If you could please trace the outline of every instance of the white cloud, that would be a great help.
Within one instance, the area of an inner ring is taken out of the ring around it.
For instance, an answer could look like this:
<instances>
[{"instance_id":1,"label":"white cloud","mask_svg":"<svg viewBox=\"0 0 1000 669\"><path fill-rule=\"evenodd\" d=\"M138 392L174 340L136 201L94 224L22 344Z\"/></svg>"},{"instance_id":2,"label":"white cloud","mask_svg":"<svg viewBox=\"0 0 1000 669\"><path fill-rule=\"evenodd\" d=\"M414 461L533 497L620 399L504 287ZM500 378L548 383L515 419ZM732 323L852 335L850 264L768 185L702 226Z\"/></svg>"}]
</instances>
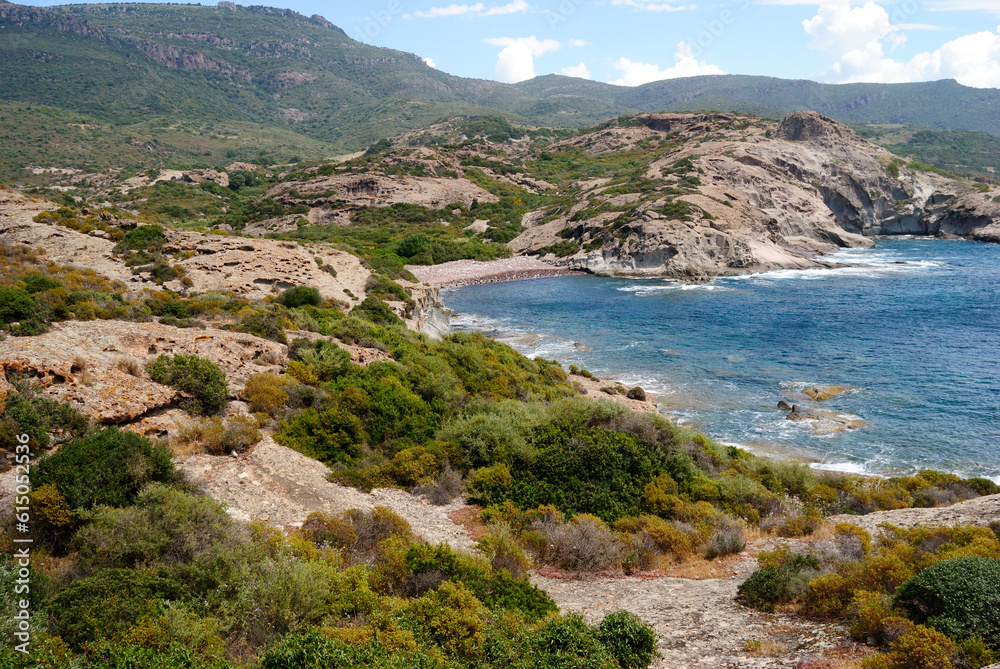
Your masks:
<instances>
[{"instance_id":1,"label":"white cloud","mask_svg":"<svg viewBox=\"0 0 1000 669\"><path fill-rule=\"evenodd\" d=\"M436 18L454 16L460 16L465 14L482 12L484 8L483 3L477 3L472 5L464 4L452 4L445 7L433 7L426 11L417 11L411 15L407 14L403 18L410 18L414 17L423 18Z\"/></svg>"},{"instance_id":2,"label":"white cloud","mask_svg":"<svg viewBox=\"0 0 1000 669\"><path fill-rule=\"evenodd\" d=\"M610 83L626 86L636 86L655 81L667 79L705 75L714 75L723 74L721 69L704 61L698 61L693 52L691 46L684 42L679 42L675 56L676 60L675 66L660 71L658 65L650 63L639 63L623 57L614 63L613 67L622 73L622 77Z\"/></svg>"},{"instance_id":3,"label":"white cloud","mask_svg":"<svg viewBox=\"0 0 1000 669\"><path fill-rule=\"evenodd\" d=\"M905 26L891 24L886 10L872 1L853 9L846 0L822 5L814 17L803 22L804 30L813 38L810 47L828 52L830 67L824 78L837 83L858 82L897 83L952 78L967 86L980 87L1000 87L1000 28L995 32L986 31L964 36L948 42L936 51L917 54L907 61L898 61L885 55L885 42L898 47L906 38L901 32Z\"/></svg>"},{"instance_id":4,"label":"white cloud","mask_svg":"<svg viewBox=\"0 0 1000 669\"><path fill-rule=\"evenodd\" d=\"M475 15L473 16L491 16L517 13L526 11L531 8L525 0L512 0L509 4L487 7L481 2L473 4L453 4L442 7L433 7L425 11L416 11L411 14L404 14L404 18L408 19L417 18L436 18Z\"/></svg>"},{"instance_id":5,"label":"white cloud","mask_svg":"<svg viewBox=\"0 0 1000 669\"><path fill-rule=\"evenodd\" d=\"M539 40L534 36L520 38L492 38L485 40L490 44L504 47L499 54L495 70L496 80L507 83L515 83L535 77L534 64L534 58L559 48L561 43L552 39Z\"/></svg>"},{"instance_id":6,"label":"white cloud","mask_svg":"<svg viewBox=\"0 0 1000 669\"><path fill-rule=\"evenodd\" d=\"M570 45L576 47L581 47L588 46L590 43L585 40L581 39L575 39L570 41Z\"/></svg>"},{"instance_id":7,"label":"white cloud","mask_svg":"<svg viewBox=\"0 0 1000 669\"><path fill-rule=\"evenodd\" d=\"M692 10L696 9L696 5L678 5L672 0L611 0L612 6L624 6L646 11L665 12Z\"/></svg>"},{"instance_id":8,"label":"white cloud","mask_svg":"<svg viewBox=\"0 0 1000 669\"><path fill-rule=\"evenodd\" d=\"M425 57L424 60L425 64L432 68L436 68L436 62L430 57Z\"/></svg>"},{"instance_id":9,"label":"white cloud","mask_svg":"<svg viewBox=\"0 0 1000 669\"><path fill-rule=\"evenodd\" d=\"M529 6L525 0L515 0L505 5L492 7L481 14L483 16L488 16L510 14L524 12L528 10Z\"/></svg>"},{"instance_id":10,"label":"white cloud","mask_svg":"<svg viewBox=\"0 0 1000 669\"><path fill-rule=\"evenodd\" d=\"M575 77L589 80L591 76L585 63L581 61L578 65L564 67L560 71L561 74L570 77Z\"/></svg>"}]
</instances>

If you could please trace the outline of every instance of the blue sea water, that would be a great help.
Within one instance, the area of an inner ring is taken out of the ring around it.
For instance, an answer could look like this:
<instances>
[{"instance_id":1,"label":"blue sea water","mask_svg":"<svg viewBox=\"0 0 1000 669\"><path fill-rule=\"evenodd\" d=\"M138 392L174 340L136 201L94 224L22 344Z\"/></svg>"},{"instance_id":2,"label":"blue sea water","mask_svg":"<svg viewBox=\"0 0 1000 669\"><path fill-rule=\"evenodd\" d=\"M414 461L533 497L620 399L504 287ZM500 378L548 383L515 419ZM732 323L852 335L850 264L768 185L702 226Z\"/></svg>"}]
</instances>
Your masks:
<instances>
[{"instance_id":1,"label":"blue sea water","mask_svg":"<svg viewBox=\"0 0 1000 669\"><path fill-rule=\"evenodd\" d=\"M823 468L879 474L905 473L926 467L1000 480L1000 245L923 239L878 240L875 250L847 250L827 258L839 265L831 270L783 270L689 286L665 280L618 279L579 275L459 288L443 293L446 304L456 310L454 329L485 331L530 356L554 359L654 391L667 414L722 441L767 454L800 456ZM810 423L790 422L776 405L781 400L863 418L866 427L832 434L815 434ZM801 393L815 384L850 386L849 394L817 404Z\"/></svg>"}]
</instances>

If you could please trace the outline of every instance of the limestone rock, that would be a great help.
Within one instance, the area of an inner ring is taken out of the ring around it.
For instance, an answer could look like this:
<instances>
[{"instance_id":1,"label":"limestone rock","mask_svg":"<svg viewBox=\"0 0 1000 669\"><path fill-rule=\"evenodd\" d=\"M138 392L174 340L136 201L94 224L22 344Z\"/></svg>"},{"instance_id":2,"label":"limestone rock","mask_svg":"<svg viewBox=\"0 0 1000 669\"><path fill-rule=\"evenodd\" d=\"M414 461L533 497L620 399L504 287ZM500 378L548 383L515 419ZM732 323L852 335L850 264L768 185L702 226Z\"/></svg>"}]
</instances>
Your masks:
<instances>
[{"instance_id":1,"label":"limestone rock","mask_svg":"<svg viewBox=\"0 0 1000 669\"><path fill-rule=\"evenodd\" d=\"M161 354L194 354L211 360L227 375L230 391L235 397L251 375L264 372L279 372L286 355L286 346L247 334L214 329L178 328L158 324L121 321L71 321L53 324L48 332L34 337L9 337L0 342L0 393L11 389L6 379L12 374L26 375L42 395L70 403L97 421L105 423L129 423L160 410L172 408L181 398L176 390L149 380L144 371L145 366ZM140 373L136 376L130 374L122 361L131 361ZM77 364L77 359L85 361L84 365Z\"/></svg>"},{"instance_id":2,"label":"limestone rock","mask_svg":"<svg viewBox=\"0 0 1000 669\"><path fill-rule=\"evenodd\" d=\"M290 192L294 190L304 196L312 196L307 202L312 206L317 207L338 202L354 207L367 206L386 206L397 203L409 203L434 208L441 208L449 204L460 202L469 207L474 199L483 202L496 202L498 198L467 179L462 178L412 177L388 176L377 174L355 174L351 173L327 176L303 182L291 181L278 185L265 195L280 201L299 202Z\"/></svg>"},{"instance_id":3,"label":"limestone rock","mask_svg":"<svg viewBox=\"0 0 1000 669\"><path fill-rule=\"evenodd\" d=\"M641 140L661 141L668 134L682 144L651 163L644 177L669 188L604 197L607 180L581 180L575 206L540 226L545 210L526 216L533 224L508 244L516 254L528 255L568 239L563 231L570 227L580 250L562 258L548 254L543 261L604 275L674 277L686 280L783 268L828 268L821 256L843 247L872 247L871 236L904 234L923 235L951 234L982 241L1000 241L1000 203L980 186L902 167L894 178L886 168L896 157L860 137L855 131L814 112L795 112L778 125L763 120L749 123L733 114L641 114L631 124L611 126L556 143L576 147L595 155L634 149ZM690 159L695 180L679 185L670 170L679 160ZM572 218L597 203L619 203L618 211L602 211L586 221ZM685 202L688 212L666 206Z\"/></svg>"}]
</instances>

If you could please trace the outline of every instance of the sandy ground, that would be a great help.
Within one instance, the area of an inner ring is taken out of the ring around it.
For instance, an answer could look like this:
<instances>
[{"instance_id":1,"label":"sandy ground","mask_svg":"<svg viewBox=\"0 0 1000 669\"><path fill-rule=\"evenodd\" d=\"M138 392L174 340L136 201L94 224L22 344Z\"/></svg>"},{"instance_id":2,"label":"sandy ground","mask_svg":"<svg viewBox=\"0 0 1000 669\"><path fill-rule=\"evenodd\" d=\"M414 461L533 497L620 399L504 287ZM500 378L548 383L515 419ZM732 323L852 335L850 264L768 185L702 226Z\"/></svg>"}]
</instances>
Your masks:
<instances>
[{"instance_id":1,"label":"sandy ground","mask_svg":"<svg viewBox=\"0 0 1000 669\"><path fill-rule=\"evenodd\" d=\"M511 258L488 261L460 260L430 266L418 266L410 265L406 268L416 276L419 281L433 285L445 287L480 284L564 275L576 273L563 267L556 267L532 257L520 256Z\"/></svg>"}]
</instances>

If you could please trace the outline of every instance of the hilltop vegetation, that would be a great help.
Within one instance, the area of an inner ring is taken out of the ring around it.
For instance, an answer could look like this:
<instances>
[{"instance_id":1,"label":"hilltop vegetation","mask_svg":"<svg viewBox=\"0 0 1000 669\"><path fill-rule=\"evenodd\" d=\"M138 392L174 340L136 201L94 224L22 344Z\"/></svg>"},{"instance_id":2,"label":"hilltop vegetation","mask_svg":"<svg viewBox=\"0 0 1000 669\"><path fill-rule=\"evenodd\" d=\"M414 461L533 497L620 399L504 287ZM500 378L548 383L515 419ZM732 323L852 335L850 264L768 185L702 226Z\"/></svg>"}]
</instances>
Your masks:
<instances>
[{"instance_id":1,"label":"hilltop vegetation","mask_svg":"<svg viewBox=\"0 0 1000 669\"><path fill-rule=\"evenodd\" d=\"M0 152L0 178L24 180L26 164L84 169L143 168L239 160L287 162L291 159L327 156L363 149L383 138L459 115L496 115L525 126L582 127L619 114L653 111L726 110L777 118L797 109L813 109L846 123L913 124L923 128L1000 134L995 113L997 91L963 87L952 81L897 85L853 84L840 86L748 76L698 77L658 82L630 88L551 75L514 85L452 76L429 67L416 55L357 42L321 17L306 17L287 10L259 7L134 4L83 5L37 8L6 3L0 13L4 38L0 43Z\"/></svg>"}]
</instances>

